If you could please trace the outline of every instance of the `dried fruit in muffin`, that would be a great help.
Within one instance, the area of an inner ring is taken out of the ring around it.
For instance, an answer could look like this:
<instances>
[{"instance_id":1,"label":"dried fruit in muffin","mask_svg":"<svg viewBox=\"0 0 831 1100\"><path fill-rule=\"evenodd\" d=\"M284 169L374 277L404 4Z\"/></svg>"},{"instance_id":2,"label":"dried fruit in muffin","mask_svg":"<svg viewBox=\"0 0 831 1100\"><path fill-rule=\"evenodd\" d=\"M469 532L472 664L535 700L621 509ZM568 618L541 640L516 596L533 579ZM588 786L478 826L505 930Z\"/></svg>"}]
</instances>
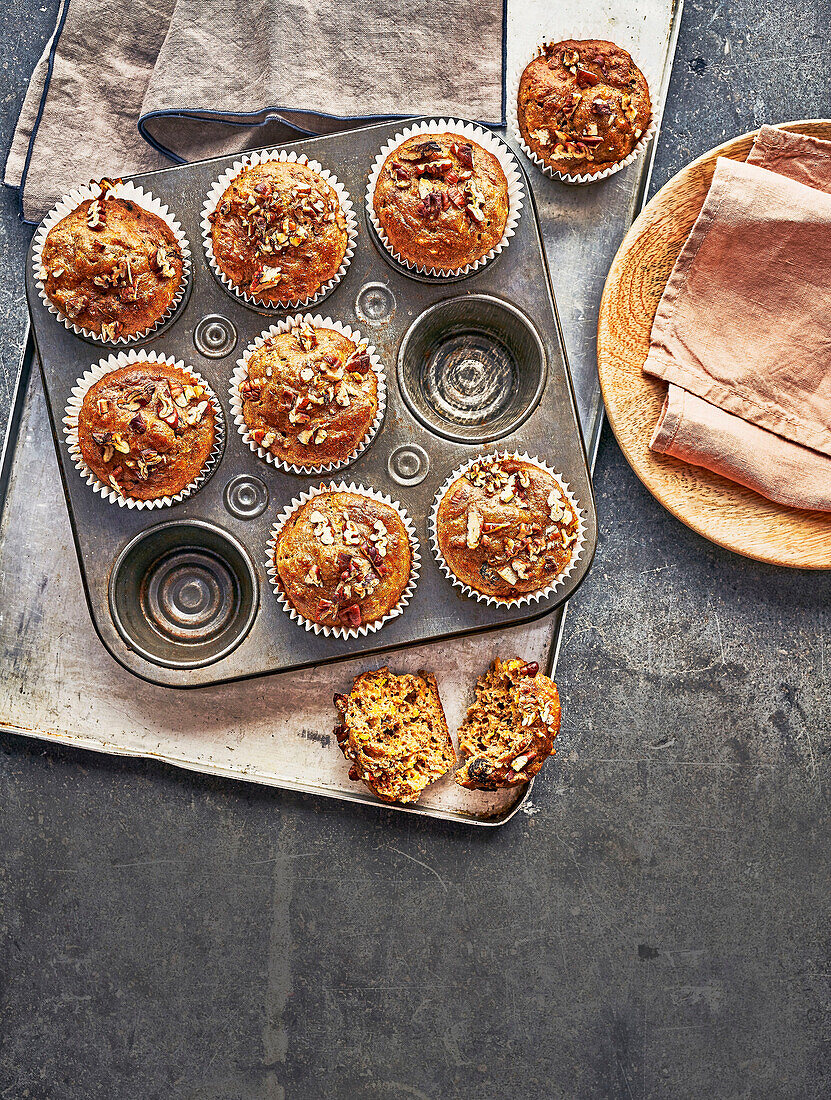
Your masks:
<instances>
[{"instance_id":1,"label":"dried fruit in muffin","mask_svg":"<svg viewBox=\"0 0 831 1100\"><path fill-rule=\"evenodd\" d=\"M290 605L309 621L335 628L355 628L378 621L397 605L410 579L413 556L408 533L397 511L392 507L367 495L343 491L329 491L318 494L295 511L281 529L275 543L273 559L281 587Z\"/></svg>"},{"instance_id":2,"label":"dried fruit in muffin","mask_svg":"<svg viewBox=\"0 0 831 1100\"><path fill-rule=\"evenodd\" d=\"M600 40L551 42L525 69L519 84L517 109L520 132L528 147L556 171L571 174L591 174L600 172L624 159L635 147L651 121L651 102L647 82L627 52L610 42Z\"/></svg>"},{"instance_id":3,"label":"dried fruit in muffin","mask_svg":"<svg viewBox=\"0 0 831 1100\"><path fill-rule=\"evenodd\" d=\"M406 140L389 154L380 171L373 198L374 211L394 252L410 263L435 269L456 270L481 258L500 242L506 226L509 208L507 180L498 159L475 142L453 133L417 135Z\"/></svg>"},{"instance_id":4,"label":"dried fruit in muffin","mask_svg":"<svg viewBox=\"0 0 831 1100\"><path fill-rule=\"evenodd\" d=\"M378 410L378 380L364 344L359 345L337 330L315 326L305 320L288 332L269 337L247 360L247 377L240 385L244 421L250 438L281 461L307 468L316 468L346 459L367 436Z\"/></svg>"},{"instance_id":5,"label":"dried fruit in muffin","mask_svg":"<svg viewBox=\"0 0 831 1100\"><path fill-rule=\"evenodd\" d=\"M458 733L460 754L466 761L454 776L455 781L465 788L491 791L528 781L539 771L546 758L554 752L553 742L559 732L561 713L557 687L553 681L540 673L536 663L528 664L517 657L503 661L498 658L476 684L475 703L470 707Z\"/></svg>"},{"instance_id":6,"label":"dried fruit in muffin","mask_svg":"<svg viewBox=\"0 0 831 1100\"><path fill-rule=\"evenodd\" d=\"M183 257L174 233L162 219L131 200L111 195L111 182L105 180L100 198L86 200L52 227L46 237L42 251L42 278L46 295L62 315L74 324L108 340L139 334L150 330L167 311L176 296L182 279Z\"/></svg>"},{"instance_id":7,"label":"dried fruit in muffin","mask_svg":"<svg viewBox=\"0 0 831 1100\"><path fill-rule=\"evenodd\" d=\"M85 395L78 417L78 437L83 460L101 482L110 486L123 496L138 500L150 500L178 494L197 477L212 452L216 433L215 412L209 394L192 376L182 369L163 363L140 362L110 371L95 383Z\"/></svg>"},{"instance_id":8,"label":"dried fruit in muffin","mask_svg":"<svg viewBox=\"0 0 831 1100\"><path fill-rule=\"evenodd\" d=\"M436 530L439 547L448 566L456 577L476 591L505 601L546 588L568 564L579 532L578 518L556 479L542 467L518 458L493 456L480 459L456 478L443 494L436 513Z\"/></svg>"},{"instance_id":9,"label":"dried fruit in muffin","mask_svg":"<svg viewBox=\"0 0 831 1100\"><path fill-rule=\"evenodd\" d=\"M305 164L295 162L268 161L242 170L224 192L216 208L210 215L213 253L220 270L239 289L261 301L276 304L307 300L337 274L347 250L348 238L345 215L335 191L324 178Z\"/></svg>"},{"instance_id":10,"label":"dried fruit in muffin","mask_svg":"<svg viewBox=\"0 0 831 1100\"><path fill-rule=\"evenodd\" d=\"M385 668L358 676L349 695L335 695L335 703L340 713L340 721L334 731L340 747L350 764L350 779L363 781L379 797L387 801L405 803L417 800L425 788L446 773L456 761L435 678L427 673L395 675Z\"/></svg>"}]
</instances>

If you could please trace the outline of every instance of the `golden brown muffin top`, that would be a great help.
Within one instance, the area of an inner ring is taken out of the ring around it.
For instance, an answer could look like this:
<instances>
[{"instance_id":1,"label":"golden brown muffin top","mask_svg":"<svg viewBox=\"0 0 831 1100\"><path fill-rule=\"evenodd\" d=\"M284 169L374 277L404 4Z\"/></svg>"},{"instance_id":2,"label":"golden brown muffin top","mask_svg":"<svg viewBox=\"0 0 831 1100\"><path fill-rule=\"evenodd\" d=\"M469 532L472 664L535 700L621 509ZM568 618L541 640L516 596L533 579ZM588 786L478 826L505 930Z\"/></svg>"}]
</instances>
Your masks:
<instances>
[{"instance_id":1,"label":"golden brown muffin top","mask_svg":"<svg viewBox=\"0 0 831 1100\"><path fill-rule=\"evenodd\" d=\"M559 731L561 715L559 696L556 685L551 679L541 674L537 662L527 663L518 658L497 659L477 683L474 704L470 707L458 733L460 752L467 760L454 776L456 782L466 788L492 791L526 782L538 772L547 758L554 752L553 742Z\"/></svg>"},{"instance_id":2,"label":"golden brown muffin top","mask_svg":"<svg viewBox=\"0 0 831 1100\"><path fill-rule=\"evenodd\" d=\"M505 601L543 589L564 569L571 557L573 544L578 537L578 519L557 480L543 468L521 459L492 457L479 460L452 482L443 495L437 510L436 524L439 547L448 565L457 578L479 592Z\"/></svg>"},{"instance_id":3,"label":"golden brown muffin top","mask_svg":"<svg viewBox=\"0 0 831 1100\"><path fill-rule=\"evenodd\" d=\"M456 760L434 675L428 673L393 675L387 667L358 676L349 695L336 695L334 700L342 718L334 731L339 745L350 764L350 779L364 781L378 797L388 801L406 803L415 801L429 784L437 780L452 767Z\"/></svg>"},{"instance_id":4,"label":"golden brown muffin top","mask_svg":"<svg viewBox=\"0 0 831 1100\"><path fill-rule=\"evenodd\" d=\"M408 533L397 511L389 505L366 495L343 491L328 491L316 495L292 514L279 533L274 550L274 565L283 591L290 604L307 620L331 627L348 629L375 622L385 616L398 602L410 579L412 554Z\"/></svg>"},{"instance_id":5,"label":"golden brown muffin top","mask_svg":"<svg viewBox=\"0 0 831 1100\"><path fill-rule=\"evenodd\" d=\"M366 436L371 427L378 409L378 380L363 342L359 345L338 331L327 327L316 327L306 320L288 332L269 337L247 360L247 379L240 384L244 421L253 440L281 461L307 468L320 467L346 458Z\"/></svg>"},{"instance_id":6,"label":"golden brown muffin top","mask_svg":"<svg viewBox=\"0 0 831 1100\"><path fill-rule=\"evenodd\" d=\"M54 226L47 235L42 252L43 283L46 294L60 312L76 325L110 340L147 331L164 315L178 291L183 271L183 257L174 233L163 220L131 200L110 195L107 191L100 198L86 200Z\"/></svg>"},{"instance_id":7,"label":"golden brown muffin top","mask_svg":"<svg viewBox=\"0 0 831 1100\"><path fill-rule=\"evenodd\" d=\"M259 300L276 304L309 299L336 274L347 251L348 239L346 219L336 192L323 177L306 165L298 162L267 161L245 169L229 184L211 215L213 253L219 267L235 286Z\"/></svg>"},{"instance_id":8,"label":"golden brown muffin top","mask_svg":"<svg viewBox=\"0 0 831 1100\"><path fill-rule=\"evenodd\" d=\"M544 52L529 63L521 77L517 105L520 130L528 147L556 170L571 174L595 173L621 161L633 150L647 128L651 117L651 103L647 82L627 52L610 42L599 40L569 41L546 45Z\"/></svg>"},{"instance_id":9,"label":"golden brown muffin top","mask_svg":"<svg viewBox=\"0 0 831 1100\"><path fill-rule=\"evenodd\" d=\"M214 407L206 390L187 371L162 363L141 362L114 370L106 374L89 389L83 400L78 419L79 444L85 462L102 483L109 485L123 496L139 500L147 500L176 495L194 480L209 457L214 444L216 428Z\"/></svg>"},{"instance_id":10,"label":"golden brown muffin top","mask_svg":"<svg viewBox=\"0 0 831 1100\"><path fill-rule=\"evenodd\" d=\"M404 259L414 264L443 269L458 269L482 257L500 242L506 226L509 208L507 181L498 159L479 145L456 133L417 135L406 140L389 154L380 171L373 198L374 211L394 251Z\"/></svg>"}]
</instances>

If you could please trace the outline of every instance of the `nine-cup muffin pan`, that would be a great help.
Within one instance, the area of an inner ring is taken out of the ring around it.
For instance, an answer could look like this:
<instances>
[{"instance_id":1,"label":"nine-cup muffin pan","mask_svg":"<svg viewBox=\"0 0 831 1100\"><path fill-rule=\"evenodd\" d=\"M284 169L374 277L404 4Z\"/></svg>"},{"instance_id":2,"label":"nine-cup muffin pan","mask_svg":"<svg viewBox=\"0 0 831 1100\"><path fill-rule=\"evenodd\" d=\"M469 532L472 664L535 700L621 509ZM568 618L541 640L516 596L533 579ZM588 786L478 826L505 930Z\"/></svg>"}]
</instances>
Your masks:
<instances>
[{"instance_id":1,"label":"nine-cup muffin pan","mask_svg":"<svg viewBox=\"0 0 831 1100\"><path fill-rule=\"evenodd\" d=\"M189 497L165 509L116 508L91 490L74 467L61 426L75 381L113 350L75 335L54 318L37 292L30 255L27 265L27 296L71 522L91 617L104 646L125 668L148 681L175 687L202 686L531 621L567 601L587 573L596 546L596 520L591 484L533 199L523 174L524 206L509 246L466 278L419 277L396 262L376 238L364 208L368 176L378 151L404 127L401 123L385 123L341 134L297 142L285 147L313 158L339 178L360 214L354 256L342 279L314 310L350 326L377 349L387 376L387 408L379 431L358 458L333 476L287 473L257 457L232 426L228 394L232 373L247 345L285 313L258 309L227 290L211 271L202 249L200 219L205 196L218 176L241 156L221 158L132 177L170 207L188 237L193 258L189 287L173 316L137 347L183 361L205 378L224 406L226 426L224 450L211 476ZM366 636L339 638L307 631L293 622L270 589L265 550L274 521L294 497L329 481L356 483L399 502L415 525L422 562L417 588L403 613ZM452 471L481 453L524 451L556 470L581 508L586 536L574 568L551 596L519 606L496 606L467 597L444 576L430 546L428 521L436 493Z\"/></svg>"}]
</instances>

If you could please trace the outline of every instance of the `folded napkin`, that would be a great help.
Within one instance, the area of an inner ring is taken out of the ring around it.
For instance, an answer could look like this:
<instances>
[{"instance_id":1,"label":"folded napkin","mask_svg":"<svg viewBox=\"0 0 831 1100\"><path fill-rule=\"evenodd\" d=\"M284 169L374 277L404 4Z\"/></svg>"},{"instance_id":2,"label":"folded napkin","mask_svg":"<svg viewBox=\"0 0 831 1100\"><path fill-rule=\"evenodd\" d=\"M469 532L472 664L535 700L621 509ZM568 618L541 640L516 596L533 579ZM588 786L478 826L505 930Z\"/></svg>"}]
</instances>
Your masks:
<instances>
[{"instance_id":1,"label":"folded napkin","mask_svg":"<svg viewBox=\"0 0 831 1100\"><path fill-rule=\"evenodd\" d=\"M657 451L709 469L786 505L831 512L831 143L764 126L746 163L719 158L706 201L675 265L657 311L644 371L669 382L668 394L650 446Z\"/></svg>"},{"instance_id":2,"label":"folded napkin","mask_svg":"<svg viewBox=\"0 0 831 1100\"><path fill-rule=\"evenodd\" d=\"M5 183L22 189L24 217L37 222L68 189L105 175L123 175L168 166L171 160L189 161L378 121L424 114L449 114L496 126L504 122L504 64L506 0L441 0L409 0L405 11L397 0L326 3L321 0L223 0L222 4L195 0L71 0L62 0L56 29L31 79L6 166Z\"/></svg>"}]
</instances>

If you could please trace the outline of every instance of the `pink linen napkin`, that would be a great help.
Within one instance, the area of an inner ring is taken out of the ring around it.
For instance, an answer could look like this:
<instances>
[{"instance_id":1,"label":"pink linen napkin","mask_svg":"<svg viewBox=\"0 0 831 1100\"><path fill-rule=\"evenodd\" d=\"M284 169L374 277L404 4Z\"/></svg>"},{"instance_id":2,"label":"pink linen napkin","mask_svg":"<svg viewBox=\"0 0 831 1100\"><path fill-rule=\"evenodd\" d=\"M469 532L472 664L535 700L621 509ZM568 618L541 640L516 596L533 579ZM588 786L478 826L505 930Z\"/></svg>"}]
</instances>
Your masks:
<instances>
[{"instance_id":1,"label":"pink linen napkin","mask_svg":"<svg viewBox=\"0 0 831 1100\"><path fill-rule=\"evenodd\" d=\"M705 204L675 265L657 311L644 371L669 382L668 394L650 446L654 450L709 469L781 503L795 507L831 512L831 143L764 126L746 163L719 158Z\"/></svg>"}]
</instances>

